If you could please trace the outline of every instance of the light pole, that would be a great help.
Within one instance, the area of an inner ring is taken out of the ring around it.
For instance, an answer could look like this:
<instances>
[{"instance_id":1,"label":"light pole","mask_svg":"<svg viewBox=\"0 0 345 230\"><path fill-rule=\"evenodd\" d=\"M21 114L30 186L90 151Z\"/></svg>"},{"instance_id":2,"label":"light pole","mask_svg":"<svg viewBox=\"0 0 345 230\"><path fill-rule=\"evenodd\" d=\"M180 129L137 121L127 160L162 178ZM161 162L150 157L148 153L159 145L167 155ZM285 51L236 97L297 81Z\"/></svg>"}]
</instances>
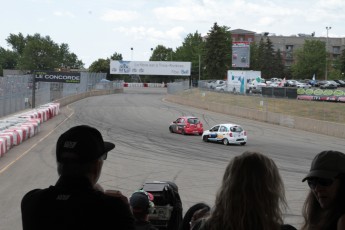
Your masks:
<instances>
[{"instance_id":1,"label":"light pole","mask_svg":"<svg viewBox=\"0 0 345 230\"><path fill-rule=\"evenodd\" d=\"M201 72L201 55L200 54L198 55L199 59L199 80L200 82Z\"/></svg>"},{"instance_id":2,"label":"light pole","mask_svg":"<svg viewBox=\"0 0 345 230\"><path fill-rule=\"evenodd\" d=\"M327 33L326 42L326 59L325 74L325 80L327 80L328 70L328 61L327 59L328 55L327 50L328 52L328 31L333 27L328 26L330 27L326 26Z\"/></svg>"},{"instance_id":3,"label":"light pole","mask_svg":"<svg viewBox=\"0 0 345 230\"><path fill-rule=\"evenodd\" d=\"M131 61L133 61L133 47L131 47Z\"/></svg>"}]
</instances>

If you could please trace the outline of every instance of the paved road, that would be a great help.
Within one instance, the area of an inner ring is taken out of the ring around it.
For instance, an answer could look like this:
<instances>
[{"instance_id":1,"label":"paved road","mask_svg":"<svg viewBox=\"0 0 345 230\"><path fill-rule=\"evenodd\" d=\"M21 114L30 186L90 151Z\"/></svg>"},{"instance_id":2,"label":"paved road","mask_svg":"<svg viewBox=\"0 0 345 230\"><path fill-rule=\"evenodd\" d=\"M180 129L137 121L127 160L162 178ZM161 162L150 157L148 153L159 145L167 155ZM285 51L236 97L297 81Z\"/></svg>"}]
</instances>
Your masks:
<instances>
[{"instance_id":1,"label":"paved road","mask_svg":"<svg viewBox=\"0 0 345 230\"><path fill-rule=\"evenodd\" d=\"M315 154L322 150L329 149L344 151L344 140L249 120L173 104L163 100L167 89L153 89L145 88L133 89L126 88L123 94L102 96L85 99L63 108L60 115L43 124L39 135L14 148L4 157L0 159L0 230L21 230L20 200L25 193L34 188L43 188L55 183L57 177L55 159L55 144L59 135L70 127L79 124L86 124L94 126L100 129L106 140L113 140L117 147L109 154L104 166L100 182L105 189L118 189L128 196L146 182L164 180L174 181L179 187L184 209L185 210L196 202L203 201L212 205L225 168L231 158L247 150L253 150L262 152L273 158L277 164L284 180L289 207L286 213L286 222L299 227L301 220L300 213L305 196L308 190L306 185L300 182L308 170L311 161ZM207 128L216 123L227 122L239 123L247 130L249 138L247 146L225 146L221 144L209 143L204 143L199 136L186 136L168 133L168 125L180 115L193 115L199 117Z\"/></svg>"}]
</instances>

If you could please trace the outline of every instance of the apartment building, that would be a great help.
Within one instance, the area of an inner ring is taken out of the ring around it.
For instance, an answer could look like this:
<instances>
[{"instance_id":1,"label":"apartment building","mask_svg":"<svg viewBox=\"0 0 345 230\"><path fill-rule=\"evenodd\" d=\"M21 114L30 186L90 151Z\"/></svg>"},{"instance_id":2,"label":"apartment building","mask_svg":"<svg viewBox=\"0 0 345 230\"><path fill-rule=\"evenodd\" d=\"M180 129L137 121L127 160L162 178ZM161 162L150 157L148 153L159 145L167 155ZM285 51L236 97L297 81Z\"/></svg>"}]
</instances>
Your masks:
<instances>
[{"instance_id":1,"label":"apartment building","mask_svg":"<svg viewBox=\"0 0 345 230\"><path fill-rule=\"evenodd\" d=\"M230 31L232 35L233 42L240 42L242 41L259 43L262 37L263 38L269 37L273 45L274 50L280 49L282 54L284 65L289 68L294 62L294 51L303 46L305 40L309 39L309 40L313 39L325 42L327 51L331 60L339 57L345 48L345 37L340 38L328 37L317 37L313 34L306 34L300 33L295 35L285 36L281 35L277 35L273 33L267 32L262 33L258 33L251 31L240 29L236 29Z\"/></svg>"}]
</instances>

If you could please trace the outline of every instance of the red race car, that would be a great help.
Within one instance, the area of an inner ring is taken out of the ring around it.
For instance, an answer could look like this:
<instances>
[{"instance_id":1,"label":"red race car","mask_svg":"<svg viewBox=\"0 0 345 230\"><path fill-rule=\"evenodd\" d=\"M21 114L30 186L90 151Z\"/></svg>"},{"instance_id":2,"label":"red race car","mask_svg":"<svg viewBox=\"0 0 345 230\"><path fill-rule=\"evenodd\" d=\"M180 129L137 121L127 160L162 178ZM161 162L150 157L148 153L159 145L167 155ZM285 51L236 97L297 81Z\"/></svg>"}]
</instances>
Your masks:
<instances>
[{"instance_id":1,"label":"red race car","mask_svg":"<svg viewBox=\"0 0 345 230\"><path fill-rule=\"evenodd\" d=\"M169 127L169 131L172 133L180 133L184 135L189 134L195 134L202 135L203 131L203 125L201 121L196 117L190 116L182 116L184 117L180 117L176 120L171 123Z\"/></svg>"}]
</instances>

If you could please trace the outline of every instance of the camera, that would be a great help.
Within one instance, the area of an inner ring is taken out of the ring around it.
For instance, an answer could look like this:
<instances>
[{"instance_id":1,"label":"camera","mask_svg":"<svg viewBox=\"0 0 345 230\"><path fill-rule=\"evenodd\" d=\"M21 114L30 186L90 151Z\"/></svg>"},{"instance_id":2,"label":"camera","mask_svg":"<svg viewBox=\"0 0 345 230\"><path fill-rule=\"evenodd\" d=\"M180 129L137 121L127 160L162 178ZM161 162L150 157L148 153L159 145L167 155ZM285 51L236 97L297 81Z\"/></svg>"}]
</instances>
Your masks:
<instances>
[{"instance_id":1,"label":"camera","mask_svg":"<svg viewBox=\"0 0 345 230\"><path fill-rule=\"evenodd\" d=\"M155 181L153 182L148 182L143 185L142 189L150 193L154 196L154 207L149 214L149 220L153 225L159 229L178 229L174 227L178 226L182 221L182 203L180 197L178 193L178 189L175 183L167 181ZM170 226L174 224L176 226Z\"/></svg>"}]
</instances>

